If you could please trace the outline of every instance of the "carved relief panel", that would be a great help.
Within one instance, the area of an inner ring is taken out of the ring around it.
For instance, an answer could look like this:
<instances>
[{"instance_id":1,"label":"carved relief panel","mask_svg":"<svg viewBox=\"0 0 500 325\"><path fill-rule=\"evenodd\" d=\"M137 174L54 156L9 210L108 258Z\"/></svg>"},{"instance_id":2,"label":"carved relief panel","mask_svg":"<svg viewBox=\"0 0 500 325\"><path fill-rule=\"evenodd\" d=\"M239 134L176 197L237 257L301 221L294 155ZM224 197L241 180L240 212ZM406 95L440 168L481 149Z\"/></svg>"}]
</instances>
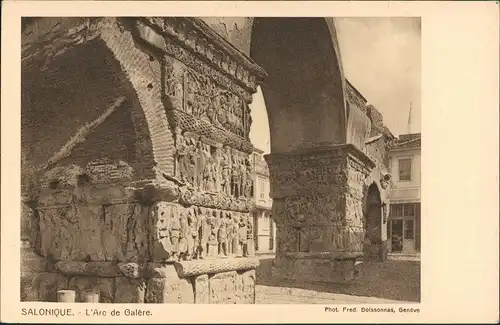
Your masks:
<instances>
[{"instance_id":1,"label":"carved relief panel","mask_svg":"<svg viewBox=\"0 0 500 325\"><path fill-rule=\"evenodd\" d=\"M316 224L321 223L323 224L336 223L341 220L341 214L339 213L341 205L341 196L337 193L332 193L328 194L320 194L304 196L296 196L286 197L284 200L284 207L281 213L285 214L285 219L293 223L312 223Z\"/></svg>"},{"instance_id":2,"label":"carved relief panel","mask_svg":"<svg viewBox=\"0 0 500 325\"><path fill-rule=\"evenodd\" d=\"M248 154L238 151L205 138L201 138L195 134L189 132L181 133L181 130L177 128L175 145L176 147L176 176L182 182L191 186L200 192L219 193L229 197L243 199L251 199L253 192L252 166Z\"/></svg>"},{"instance_id":3,"label":"carved relief panel","mask_svg":"<svg viewBox=\"0 0 500 325\"><path fill-rule=\"evenodd\" d=\"M249 239L253 239L253 228L252 219L250 213L212 209L200 206L193 206L185 207L176 203L158 202L151 207L152 257L156 261L175 261L212 258L226 256L252 256Z\"/></svg>"},{"instance_id":4,"label":"carved relief panel","mask_svg":"<svg viewBox=\"0 0 500 325\"><path fill-rule=\"evenodd\" d=\"M249 105L249 100L219 85L208 75L201 74L187 67L175 59L167 58L165 68L165 94L170 101L173 109L196 118L209 122L212 126L226 131L238 137L248 140L251 121Z\"/></svg>"}]
</instances>

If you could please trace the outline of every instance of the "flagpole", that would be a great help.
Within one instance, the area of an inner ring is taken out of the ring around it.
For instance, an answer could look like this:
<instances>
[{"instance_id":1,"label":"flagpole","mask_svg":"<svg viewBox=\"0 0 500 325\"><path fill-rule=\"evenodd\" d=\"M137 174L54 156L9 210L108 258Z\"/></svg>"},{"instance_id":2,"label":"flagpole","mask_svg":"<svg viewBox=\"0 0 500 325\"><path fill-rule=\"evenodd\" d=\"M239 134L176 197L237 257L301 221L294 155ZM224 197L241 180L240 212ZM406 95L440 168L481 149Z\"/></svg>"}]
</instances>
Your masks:
<instances>
[{"instance_id":1,"label":"flagpole","mask_svg":"<svg viewBox=\"0 0 500 325\"><path fill-rule=\"evenodd\" d=\"M411 134L412 115L412 103L410 100L410 105L408 118L407 129L407 134Z\"/></svg>"}]
</instances>

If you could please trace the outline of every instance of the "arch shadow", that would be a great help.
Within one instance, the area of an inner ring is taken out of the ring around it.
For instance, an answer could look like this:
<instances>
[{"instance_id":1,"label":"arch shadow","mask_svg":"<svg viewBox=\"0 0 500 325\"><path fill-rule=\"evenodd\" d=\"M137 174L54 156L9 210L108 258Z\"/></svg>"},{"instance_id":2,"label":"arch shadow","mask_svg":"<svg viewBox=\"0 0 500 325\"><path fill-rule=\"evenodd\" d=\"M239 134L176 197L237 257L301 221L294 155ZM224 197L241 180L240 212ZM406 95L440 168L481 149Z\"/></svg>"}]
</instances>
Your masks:
<instances>
[{"instance_id":1,"label":"arch shadow","mask_svg":"<svg viewBox=\"0 0 500 325\"><path fill-rule=\"evenodd\" d=\"M344 96L345 82L333 19L329 18L303 18L271 17L269 18L254 18L251 33L250 57L268 73L268 77L261 86L267 110L270 131L271 153L279 153L328 144L346 144L347 114Z\"/></svg>"}]
</instances>

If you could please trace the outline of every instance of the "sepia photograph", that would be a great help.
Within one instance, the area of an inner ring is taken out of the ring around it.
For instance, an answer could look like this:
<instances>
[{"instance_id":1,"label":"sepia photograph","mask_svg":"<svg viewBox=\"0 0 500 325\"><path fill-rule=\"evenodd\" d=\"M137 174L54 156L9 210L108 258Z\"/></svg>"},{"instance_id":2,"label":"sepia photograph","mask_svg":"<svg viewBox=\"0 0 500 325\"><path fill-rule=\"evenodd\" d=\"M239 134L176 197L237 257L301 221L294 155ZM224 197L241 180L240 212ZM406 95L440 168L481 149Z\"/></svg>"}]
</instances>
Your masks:
<instances>
[{"instance_id":1,"label":"sepia photograph","mask_svg":"<svg viewBox=\"0 0 500 325\"><path fill-rule=\"evenodd\" d=\"M23 17L22 22L21 94L22 208L21 300L26 301L112 303L292 304L420 302L420 149L420 17L363 18L299 17L232 18L217 17Z\"/></svg>"},{"instance_id":2,"label":"sepia photograph","mask_svg":"<svg viewBox=\"0 0 500 325\"><path fill-rule=\"evenodd\" d=\"M5 1L2 5L1 125L1 321L8 323L271 323L498 323L499 310L499 121L500 34L497 2L341 1Z\"/></svg>"}]
</instances>

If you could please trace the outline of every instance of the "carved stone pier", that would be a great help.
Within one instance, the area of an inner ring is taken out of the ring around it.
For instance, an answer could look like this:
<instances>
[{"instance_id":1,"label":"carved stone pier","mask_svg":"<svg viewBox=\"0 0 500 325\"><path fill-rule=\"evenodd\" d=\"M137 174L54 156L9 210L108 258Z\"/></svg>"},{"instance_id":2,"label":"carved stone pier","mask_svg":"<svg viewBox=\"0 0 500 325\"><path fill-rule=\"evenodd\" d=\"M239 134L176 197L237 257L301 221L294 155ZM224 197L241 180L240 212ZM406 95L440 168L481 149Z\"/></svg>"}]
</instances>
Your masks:
<instances>
[{"instance_id":1,"label":"carved stone pier","mask_svg":"<svg viewBox=\"0 0 500 325\"><path fill-rule=\"evenodd\" d=\"M273 181L271 191L273 202L273 212L277 225L277 253L273 269L273 277L301 281L345 282L354 278L357 272L357 261L363 257L364 228L363 223L363 189L364 181L375 164L365 154L351 144L320 147L298 150L285 154L271 154L266 157Z\"/></svg>"},{"instance_id":2,"label":"carved stone pier","mask_svg":"<svg viewBox=\"0 0 500 325\"><path fill-rule=\"evenodd\" d=\"M57 290L76 290L78 303L84 300L78 295L91 289L98 291L102 303L255 303L255 270L259 263L253 252L253 183L249 155L254 151L249 136L251 121L249 105L258 82L265 74L263 70L202 22L194 18L82 19L47 18L27 26L23 46L23 147L27 150L44 145L45 150L34 151L26 162L34 171L29 180L31 187L25 193L25 202L33 211L32 245L37 255L43 258L39 272L34 278L27 300L42 301L57 301ZM47 78L54 81L51 91L66 94L64 106L86 123L65 130L56 118L41 120L40 111L56 117L62 110L45 96ZM91 88L92 92L68 85L85 84L90 78L100 85ZM38 47L43 36L61 39L52 46ZM57 137L43 137L44 130L52 130ZM81 76L86 70L107 72ZM108 110L110 99L118 99Z\"/></svg>"}]
</instances>

